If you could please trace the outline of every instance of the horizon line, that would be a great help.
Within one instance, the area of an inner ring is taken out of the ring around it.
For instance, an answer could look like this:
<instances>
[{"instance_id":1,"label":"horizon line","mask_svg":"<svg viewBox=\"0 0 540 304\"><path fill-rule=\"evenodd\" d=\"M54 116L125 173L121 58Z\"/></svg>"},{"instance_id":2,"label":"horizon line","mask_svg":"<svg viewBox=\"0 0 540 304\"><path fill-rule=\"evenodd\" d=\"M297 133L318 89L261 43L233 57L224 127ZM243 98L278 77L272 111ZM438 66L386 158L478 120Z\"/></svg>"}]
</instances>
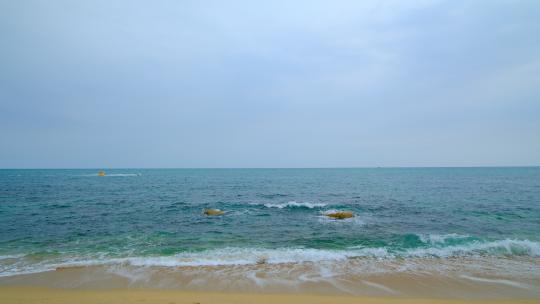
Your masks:
<instances>
[{"instance_id":1,"label":"horizon line","mask_svg":"<svg viewBox=\"0 0 540 304\"><path fill-rule=\"evenodd\" d=\"M9 168L0 168L0 170L126 170L124 169L133 170L137 169L146 170L230 170L253 169L410 169L419 168L417 169L426 168L426 169L433 168L501 168L538 168L540 165L473 165L471 166L349 166L351 167L344 166L312 167L51 167L15 168L17 167Z\"/></svg>"}]
</instances>

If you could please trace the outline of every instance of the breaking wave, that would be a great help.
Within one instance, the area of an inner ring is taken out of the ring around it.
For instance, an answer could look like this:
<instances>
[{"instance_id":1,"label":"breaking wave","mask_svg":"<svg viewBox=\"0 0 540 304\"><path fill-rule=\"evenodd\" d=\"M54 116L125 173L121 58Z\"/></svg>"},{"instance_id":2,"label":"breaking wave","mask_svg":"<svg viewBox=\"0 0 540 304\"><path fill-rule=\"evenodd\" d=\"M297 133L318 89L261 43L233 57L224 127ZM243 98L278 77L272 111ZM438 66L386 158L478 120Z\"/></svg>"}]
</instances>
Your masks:
<instances>
[{"instance_id":1,"label":"breaking wave","mask_svg":"<svg viewBox=\"0 0 540 304\"><path fill-rule=\"evenodd\" d=\"M265 207L270 208L277 208L281 209L288 208L307 208L311 209L316 208L321 208L327 206L327 204L323 203L315 203L305 202L299 203L295 201L289 201L291 202L283 203L270 203L264 204Z\"/></svg>"},{"instance_id":2,"label":"breaking wave","mask_svg":"<svg viewBox=\"0 0 540 304\"><path fill-rule=\"evenodd\" d=\"M356 246L341 250L305 248L281 248L275 249L253 248L225 248L195 252L184 252L169 256L126 257L122 258L92 257L80 257L62 258L51 261L31 262L21 255L7 256L2 258L18 259L18 262L4 265L0 262L0 276L7 276L25 273L39 272L68 267L123 265L142 267L152 266L163 267L183 267L218 266L271 264L327 262L336 262L359 258L383 260L396 259L448 258L457 257L478 257L487 256L504 257L517 256L540 257L540 243L527 240L518 240L508 239L492 241L472 241L466 244L446 246L441 246L439 240L446 240L450 238L462 238L466 236L446 235L421 236L427 246L423 248L402 249L400 250L383 247L366 247ZM429 245L433 240L437 240L436 245Z\"/></svg>"}]
</instances>

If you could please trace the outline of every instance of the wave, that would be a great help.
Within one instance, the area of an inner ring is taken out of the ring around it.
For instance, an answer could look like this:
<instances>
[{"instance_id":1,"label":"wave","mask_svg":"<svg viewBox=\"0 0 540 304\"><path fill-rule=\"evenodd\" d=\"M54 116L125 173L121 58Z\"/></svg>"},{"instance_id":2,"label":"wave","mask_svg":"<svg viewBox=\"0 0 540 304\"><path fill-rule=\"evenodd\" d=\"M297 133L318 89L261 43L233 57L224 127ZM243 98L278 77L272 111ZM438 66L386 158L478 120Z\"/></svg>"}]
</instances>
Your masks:
<instances>
[{"instance_id":1,"label":"wave","mask_svg":"<svg viewBox=\"0 0 540 304\"><path fill-rule=\"evenodd\" d=\"M324 210L319 213L322 215L326 215L334 213L344 212L348 212L350 210L340 210L334 209L330 209L328 210Z\"/></svg>"},{"instance_id":2,"label":"wave","mask_svg":"<svg viewBox=\"0 0 540 304\"><path fill-rule=\"evenodd\" d=\"M311 209L316 208L321 208L327 206L327 204L323 203L314 203L306 202L298 203L295 201L289 201L291 202L283 203L270 203L264 204L265 207L270 208L277 208L281 209L288 208L307 208Z\"/></svg>"},{"instance_id":3,"label":"wave","mask_svg":"<svg viewBox=\"0 0 540 304\"><path fill-rule=\"evenodd\" d=\"M0 255L0 260L15 259L17 259L25 256L25 254L14 254L12 255Z\"/></svg>"},{"instance_id":4,"label":"wave","mask_svg":"<svg viewBox=\"0 0 540 304\"><path fill-rule=\"evenodd\" d=\"M432 245L443 245L450 242L459 241L464 241L468 239L472 239L473 238L469 235L462 235L454 233L450 233L452 234L421 234L417 235L421 241L421 242Z\"/></svg>"},{"instance_id":5,"label":"wave","mask_svg":"<svg viewBox=\"0 0 540 304\"><path fill-rule=\"evenodd\" d=\"M391 258L418 258L433 257L442 258L491 255L496 256L521 256L540 257L540 243L527 240L518 240L506 239L502 240L485 242L475 241L465 245L436 248L432 247L403 250L394 250L384 247L360 247L356 246L341 250L301 248L263 249L247 248L227 248L196 253L182 253L172 257L178 262L178 266L198 266L255 264L263 262L270 264L328 261L336 261L354 258Z\"/></svg>"},{"instance_id":6,"label":"wave","mask_svg":"<svg viewBox=\"0 0 540 304\"><path fill-rule=\"evenodd\" d=\"M169 256L128 257L122 258L108 258L104 257L93 259L73 258L56 264L55 267L86 266L117 264L128 264L136 266L215 266L261 264L271 264L294 263L329 261L337 261L357 258L398 259L409 258L442 258L475 256L479 257L488 255L493 256L519 256L540 257L540 243L527 240L520 240L507 239L494 241L475 241L464 245L443 247L439 248L434 247L418 248L403 250L390 249L385 247L368 247L354 246L343 249L287 248L268 249L262 248L247 248L231 247L195 252L184 252ZM23 255L4 256L4 257L15 258L24 257Z\"/></svg>"},{"instance_id":7,"label":"wave","mask_svg":"<svg viewBox=\"0 0 540 304\"><path fill-rule=\"evenodd\" d=\"M351 251L296 248L265 249L259 248L240 248L232 247L198 252L185 252L170 256L127 257L123 258L108 258L104 257L98 258L70 258L60 262L52 263L47 265L46 270L73 268L92 266L101 266L124 265L143 267L187 267L210 266L233 266L267 264L281 264L346 260L359 255ZM385 249L366 249L362 255L374 257L385 253Z\"/></svg>"},{"instance_id":8,"label":"wave","mask_svg":"<svg viewBox=\"0 0 540 304\"><path fill-rule=\"evenodd\" d=\"M317 264L325 262L337 265L347 261L357 261L370 260L394 262L409 261L413 263L420 262L425 259L440 259L449 261L453 258L470 258L484 260L488 257L506 259L510 257L522 257L535 258L540 257L540 243L536 241L508 239L489 241L474 240L460 245L443 245L451 239L465 239L469 236L451 234L447 235L434 235L421 235L424 245L419 247L406 249L402 248L353 246L343 249L287 248L268 249L264 248L246 248L232 247L194 252L183 252L169 256L149 256L111 257L104 253L88 256L61 255L52 259L36 261L31 255L27 256L23 254L7 255L0 256L0 277L31 273L35 273L65 268L95 266L111 266L115 265L141 267L203 267L234 266L268 264L294 264L311 263Z\"/></svg>"},{"instance_id":9,"label":"wave","mask_svg":"<svg viewBox=\"0 0 540 304\"><path fill-rule=\"evenodd\" d=\"M506 240L488 241L474 241L460 245L454 245L442 247L433 247L409 249L405 252L404 257L435 257L439 258L456 257L472 255L490 255L499 256L503 255L510 256L525 256L540 257L540 243L527 240L522 240L504 239Z\"/></svg>"}]
</instances>

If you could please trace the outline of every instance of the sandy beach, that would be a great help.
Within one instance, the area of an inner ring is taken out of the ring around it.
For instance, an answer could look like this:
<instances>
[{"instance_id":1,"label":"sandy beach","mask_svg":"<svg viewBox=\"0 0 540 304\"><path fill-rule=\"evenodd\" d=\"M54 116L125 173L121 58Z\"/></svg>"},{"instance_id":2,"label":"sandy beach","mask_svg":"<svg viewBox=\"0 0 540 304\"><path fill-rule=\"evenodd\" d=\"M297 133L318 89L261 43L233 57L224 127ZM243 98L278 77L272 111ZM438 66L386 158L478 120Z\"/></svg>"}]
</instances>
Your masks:
<instances>
[{"instance_id":1,"label":"sandy beach","mask_svg":"<svg viewBox=\"0 0 540 304\"><path fill-rule=\"evenodd\" d=\"M320 304L329 303L335 304L364 303L369 304L398 303L402 304L409 303L457 303L475 303L479 304L486 303L540 303L540 300L470 300L436 299L400 298L379 298L344 296L329 296L301 294L297 295L281 294L252 294L191 292L152 290L120 290L102 291L80 290L50 289L26 287L0 287L0 303L6 304L25 303L57 304L72 303L97 303L104 304L113 303L117 304L126 303L149 303L180 304L232 303L236 304L261 303L301 304L316 303Z\"/></svg>"}]
</instances>

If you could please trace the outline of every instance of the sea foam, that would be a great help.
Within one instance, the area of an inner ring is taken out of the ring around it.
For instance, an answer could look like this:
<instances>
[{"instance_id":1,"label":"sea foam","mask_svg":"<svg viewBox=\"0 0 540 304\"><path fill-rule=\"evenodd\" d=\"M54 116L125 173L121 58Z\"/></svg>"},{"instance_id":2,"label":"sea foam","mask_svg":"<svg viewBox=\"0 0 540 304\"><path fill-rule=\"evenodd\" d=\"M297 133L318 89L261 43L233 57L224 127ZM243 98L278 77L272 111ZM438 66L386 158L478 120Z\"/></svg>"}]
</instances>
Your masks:
<instances>
[{"instance_id":1,"label":"sea foam","mask_svg":"<svg viewBox=\"0 0 540 304\"><path fill-rule=\"evenodd\" d=\"M527 240L523 240L503 239L505 240L487 241L473 241L467 244L441 247L433 247L409 249L402 255L405 257L434 257L441 258L474 255L504 255L531 256L536 257L540 256L540 243Z\"/></svg>"},{"instance_id":2,"label":"sea foam","mask_svg":"<svg viewBox=\"0 0 540 304\"><path fill-rule=\"evenodd\" d=\"M275 249L253 248L238 248L234 247L209 250L198 252L184 252L169 256L126 257L122 258L108 258L104 257L92 259L73 259L53 265L57 267L94 266L116 264L127 264L135 266L157 266L170 267L193 266L216 266L262 264L300 263L309 262L332 261L341 261L353 258L375 258L379 259L410 258L443 258L486 255L497 256L512 256L510 255L540 257L540 243L526 240L516 240L506 239L488 242L475 241L468 244L438 248L432 247L403 250L390 250L385 247L370 247L352 246L346 249L340 250L305 248L279 248Z\"/></svg>"},{"instance_id":3,"label":"sea foam","mask_svg":"<svg viewBox=\"0 0 540 304\"><path fill-rule=\"evenodd\" d=\"M327 206L327 204L323 203L317 203L303 202L299 203L295 201L289 201L291 202L283 203L270 203L264 204L265 207L270 208L276 208L280 209L289 208L307 208L311 209L316 208L321 208Z\"/></svg>"}]
</instances>

